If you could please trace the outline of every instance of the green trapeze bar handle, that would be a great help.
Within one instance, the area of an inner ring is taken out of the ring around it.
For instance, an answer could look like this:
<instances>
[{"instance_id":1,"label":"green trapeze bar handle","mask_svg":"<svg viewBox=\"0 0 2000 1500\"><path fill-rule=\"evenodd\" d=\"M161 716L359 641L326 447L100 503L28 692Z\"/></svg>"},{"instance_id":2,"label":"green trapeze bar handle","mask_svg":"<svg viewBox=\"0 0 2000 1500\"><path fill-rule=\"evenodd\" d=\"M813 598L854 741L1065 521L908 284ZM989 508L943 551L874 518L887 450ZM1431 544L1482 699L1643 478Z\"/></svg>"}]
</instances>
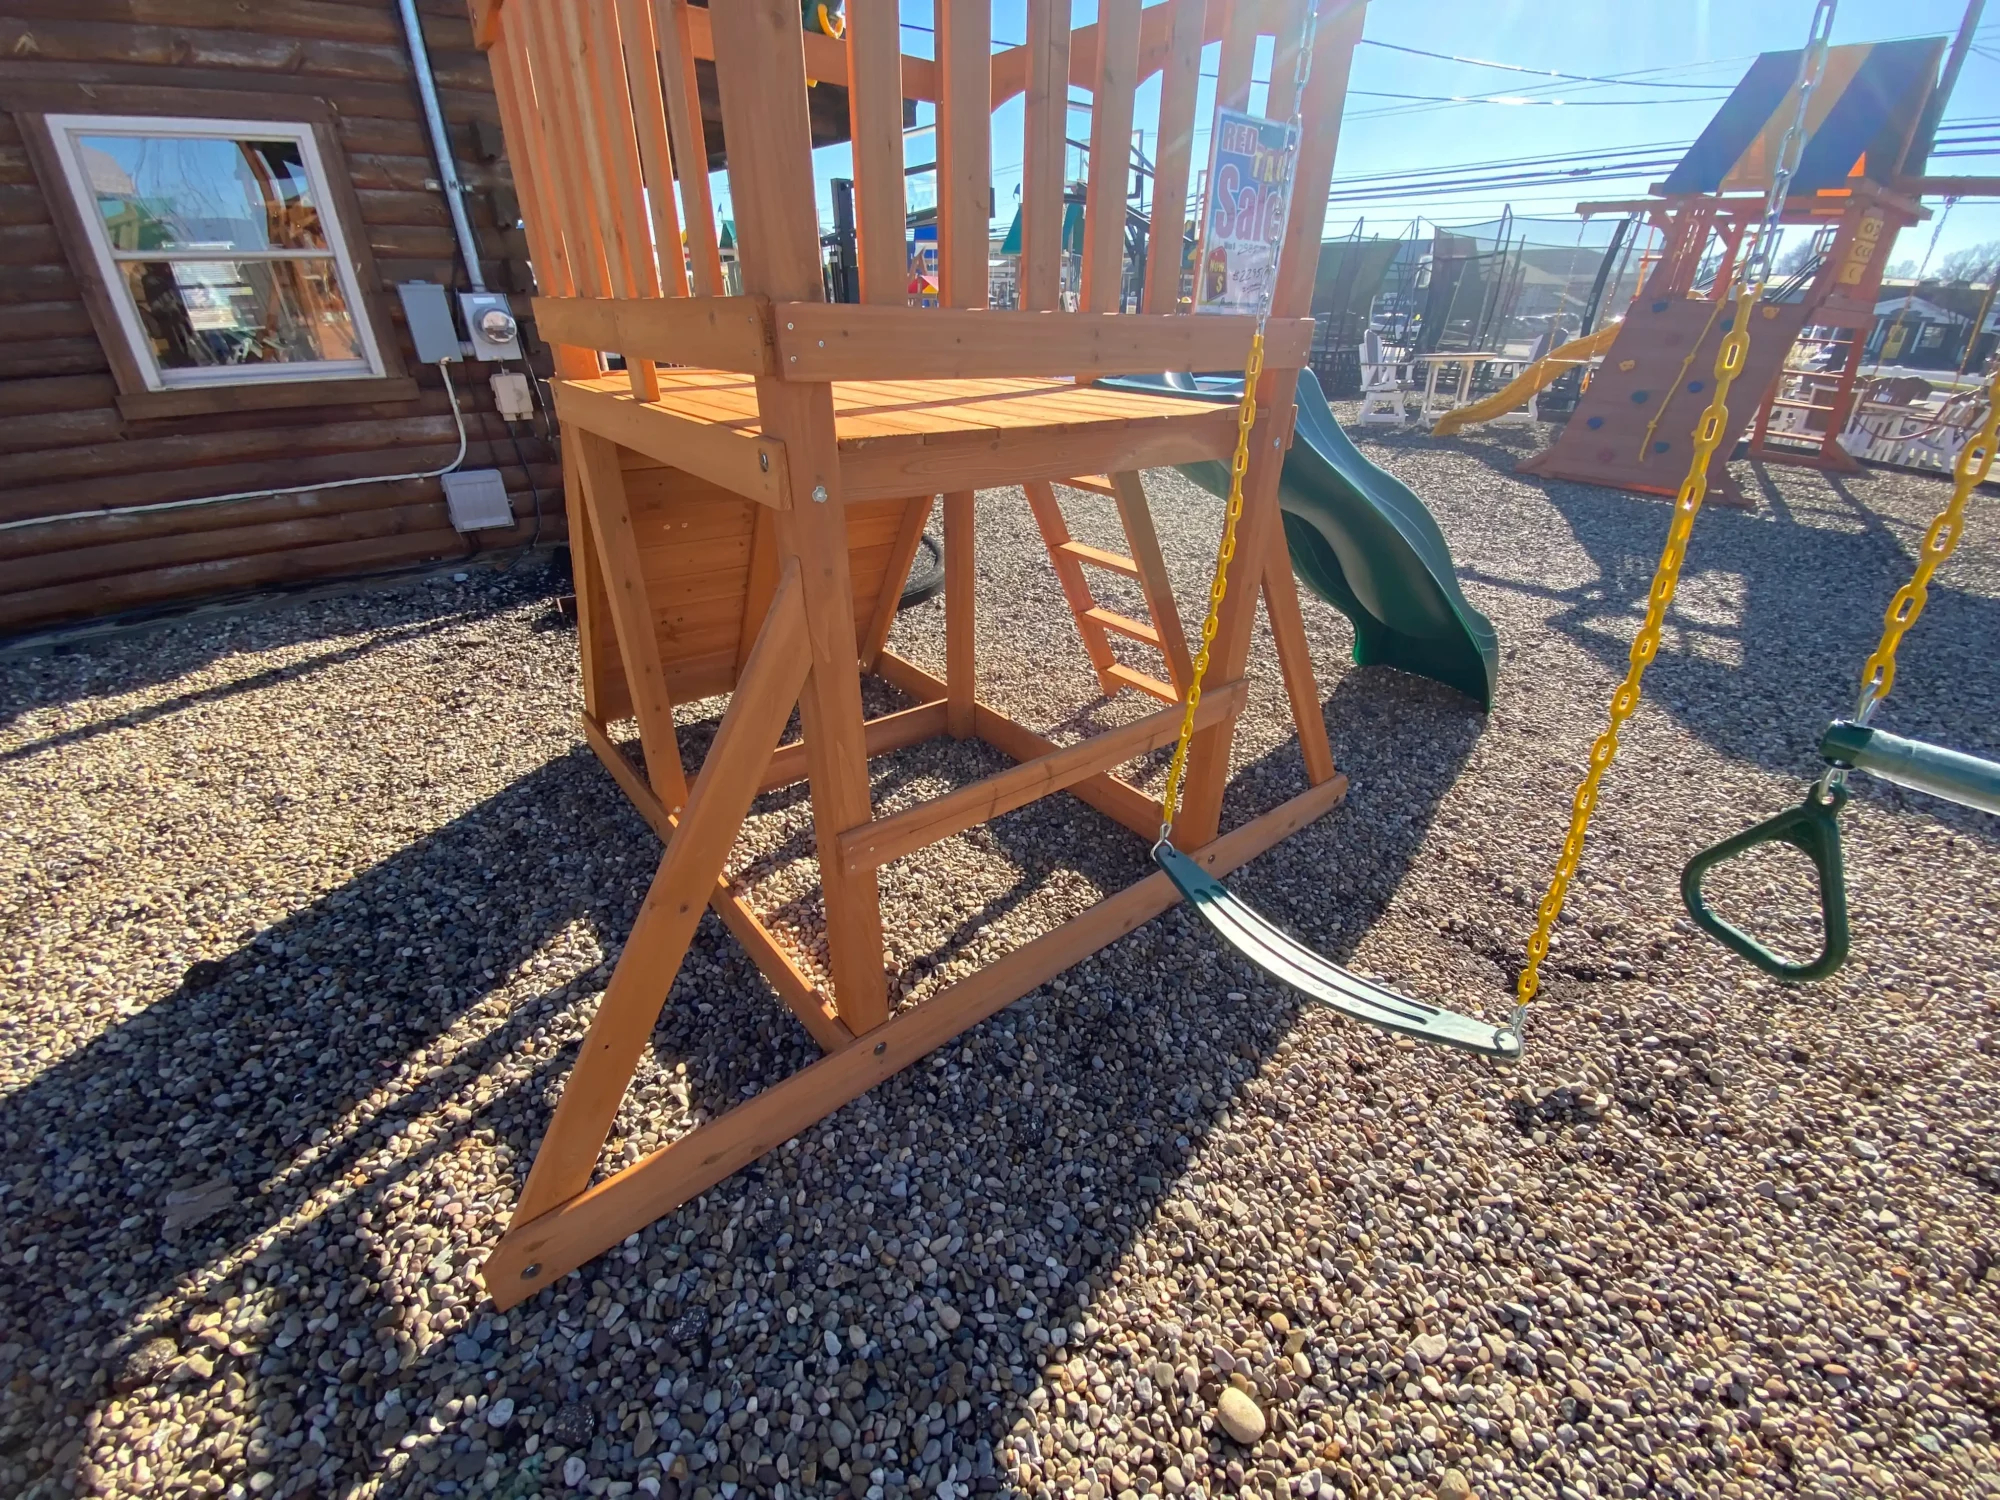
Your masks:
<instances>
[{"instance_id":1,"label":"green trapeze bar handle","mask_svg":"<svg viewBox=\"0 0 2000 1500\"><path fill-rule=\"evenodd\" d=\"M1816 782L1802 804L1754 826L1696 855L1684 868L1681 885L1685 906L1697 925L1740 956L1772 976L1794 983L1826 978L1838 970L1848 955L1850 940L1842 852L1837 816L1848 795L1843 786L1824 791ZM1824 938L1822 953L1808 963L1794 963L1718 916L1707 904L1700 884L1711 868L1760 845L1785 842L1805 853L1818 871Z\"/></svg>"},{"instance_id":2,"label":"green trapeze bar handle","mask_svg":"<svg viewBox=\"0 0 2000 1500\"><path fill-rule=\"evenodd\" d=\"M1887 781L1990 813L2000 814L2000 765L1965 753L1899 737L1849 721L1834 721L1824 734L1819 752L1830 763L1867 772Z\"/></svg>"}]
</instances>

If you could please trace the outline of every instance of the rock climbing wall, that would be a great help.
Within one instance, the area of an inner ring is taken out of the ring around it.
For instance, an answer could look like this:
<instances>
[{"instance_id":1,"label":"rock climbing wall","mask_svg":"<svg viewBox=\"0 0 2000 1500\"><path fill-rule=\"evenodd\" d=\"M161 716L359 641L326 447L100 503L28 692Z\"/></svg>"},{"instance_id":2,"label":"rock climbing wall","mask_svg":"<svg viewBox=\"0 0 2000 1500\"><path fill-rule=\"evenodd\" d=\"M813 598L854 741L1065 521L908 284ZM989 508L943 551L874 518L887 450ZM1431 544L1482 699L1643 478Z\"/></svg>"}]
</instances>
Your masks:
<instances>
[{"instance_id":1,"label":"rock climbing wall","mask_svg":"<svg viewBox=\"0 0 2000 1500\"><path fill-rule=\"evenodd\" d=\"M1676 297L1637 301L1563 432L1550 448L1519 465L1523 472L1652 493L1676 494L1692 456L1692 436L1700 415L1712 398L1716 355L1733 319L1731 307ZM1749 425L1805 321L1806 309L1797 302L1761 305L1755 312L1745 367L1731 388L1727 430L1717 453L1725 460ZM1711 472L1710 497L1730 504L1739 499L1720 462Z\"/></svg>"}]
</instances>

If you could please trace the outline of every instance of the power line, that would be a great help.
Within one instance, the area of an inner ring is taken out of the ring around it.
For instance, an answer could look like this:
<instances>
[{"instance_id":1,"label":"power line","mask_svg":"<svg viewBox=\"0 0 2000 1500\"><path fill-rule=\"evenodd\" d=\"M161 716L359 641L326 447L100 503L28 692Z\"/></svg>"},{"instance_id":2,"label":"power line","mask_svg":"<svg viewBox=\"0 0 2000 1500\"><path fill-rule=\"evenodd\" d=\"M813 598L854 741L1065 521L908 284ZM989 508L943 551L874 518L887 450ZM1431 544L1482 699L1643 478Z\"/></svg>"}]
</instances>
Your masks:
<instances>
[{"instance_id":1,"label":"power line","mask_svg":"<svg viewBox=\"0 0 2000 1500\"><path fill-rule=\"evenodd\" d=\"M1467 65L1568 81L1598 83L1633 82L1636 75L1614 75L1610 76L1578 75L1450 54L1445 54L1364 37L1361 44L1388 50ZM1637 83L1636 86L1672 89L1711 89L1716 85L1647 81Z\"/></svg>"}]
</instances>

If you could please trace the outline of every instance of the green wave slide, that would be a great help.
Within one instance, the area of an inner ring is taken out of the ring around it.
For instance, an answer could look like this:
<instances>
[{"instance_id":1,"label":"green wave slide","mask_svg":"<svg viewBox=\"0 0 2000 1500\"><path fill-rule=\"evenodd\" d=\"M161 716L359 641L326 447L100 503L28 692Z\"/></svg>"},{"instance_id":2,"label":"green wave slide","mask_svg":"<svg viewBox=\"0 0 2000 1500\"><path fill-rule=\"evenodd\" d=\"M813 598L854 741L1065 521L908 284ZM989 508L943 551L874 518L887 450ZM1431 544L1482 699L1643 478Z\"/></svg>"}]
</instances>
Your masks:
<instances>
[{"instance_id":1,"label":"green wave slide","mask_svg":"<svg viewBox=\"0 0 2000 1500\"><path fill-rule=\"evenodd\" d=\"M1314 593L1349 617L1355 629L1353 659L1357 664L1387 666L1445 683L1491 708L1500 657L1495 627L1461 593L1448 545L1436 522L1412 490L1362 455L1335 420L1313 371L1299 374L1297 436L1282 471L1280 497L1287 543L1295 573ZM1233 402L1241 400L1242 378L1174 373L1106 380L1105 385ZM1219 497L1228 495L1228 466L1206 461L1182 466L1180 471Z\"/></svg>"}]
</instances>

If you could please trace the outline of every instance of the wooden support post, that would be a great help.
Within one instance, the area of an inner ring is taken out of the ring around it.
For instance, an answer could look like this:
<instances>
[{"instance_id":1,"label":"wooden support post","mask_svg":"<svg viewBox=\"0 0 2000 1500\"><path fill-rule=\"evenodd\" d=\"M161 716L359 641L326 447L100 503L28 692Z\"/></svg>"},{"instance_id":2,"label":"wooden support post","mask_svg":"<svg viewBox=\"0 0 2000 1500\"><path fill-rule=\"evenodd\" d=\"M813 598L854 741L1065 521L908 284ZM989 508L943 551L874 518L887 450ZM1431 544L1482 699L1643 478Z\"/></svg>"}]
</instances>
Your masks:
<instances>
[{"instance_id":1,"label":"wooden support post","mask_svg":"<svg viewBox=\"0 0 2000 1500\"><path fill-rule=\"evenodd\" d=\"M1305 630L1297 587L1285 541L1281 513L1278 525L1270 528L1261 576L1267 615L1272 630L1280 668L1290 702L1308 780L1314 786L1331 779L1336 773Z\"/></svg>"},{"instance_id":2,"label":"wooden support post","mask_svg":"<svg viewBox=\"0 0 2000 1500\"><path fill-rule=\"evenodd\" d=\"M1178 693L1184 696L1193 677L1190 652L1142 481L1138 473L1122 473L1109 476L1117 493L1117 505L1160 650L1167 666L1168 678Z\"/></svg>"},{"instance_id":3,"label":"wooden support post","mask_svg":"<svg viewBox=\"0 0 2000 1500\"><path fill-rule=\"evenodd\" d=\"M1256 587L1270 543L1268 533L1278 524L1277 489L1283 455L1270 438L1273 424L1268 417L1252 428L1250 464L1244 483L1244 510L1239 523L1236 566L1242 570L1235 585L1227 590L1219 613L1218 628L1210 649L1209 679L1232 681L1245 674L1260 590ZM1217 834L1236 720L1233 716L1194 735L1175 833L1191 845L1206 843ZM1265 375L1275 389L1290 392L1297 374L1293 370Z\"/></svg>"},{"instance_id":4,"label":"wooden support post","mask_svg":"<svg viewBox=\"0 0 2000 1500\"><path fill-rule=\"evenodd\" d=\"M1187 225L1186 200L1191 169L1192 139L1204 30L1204 0L1171 0L1170 49L1163 71L1158 118L1159 122L1145 289L1145 310L1150 313L1170 314L1177 310L1182 277L1182 254Z\"/></svg>"},{"instance_id":5,"label":"wooden support post","mask_svg":"<svg viewBox=\"0 0 2000 1500\"><path fill-rule=\"evenodd\" d=\"M795 568L783 582L675 833L625 945L525 1184L513 1222L518 1226L532 1220L585 1189L628 1084L683 958L807 672L804 594Z\"/></svg>"},{"instance_id":6,"label":"wooden support post","mask_svg":"<svg viewBox=\"0 0 2000 1500\"><path fill-rule=\"evenodd\" d=\"M1074 964L1141 926L1175 903L1179 895L1164 872L1156 872L896 1017L878 1030L784 1080L594 1187L554 1202L532 1220L520 1215L480 1271L489 1295L499 1309L509 1308L716 1184ZM1195 852L1196 861L1220 877L1319 818L1341 800L1346 782L1338 777L1286 802Z\"/></svg>"},{"instance_id":7,"label":"wooden support post","mask_svg":"<svg viewBox=\"0 0 2000 1500\"><path fill-rule=\"evenodd\" d=\"M604 437L571 428L565 442L574 448L596 547L596 558L604 577L623 670L638 719L650 783L671 811L687 803L688 790L678 748L672 702L666 685L657 632L647 594L618 448Z\"/></svg>"},{"instance_id":8,"label":"wooden support post","mask_svg":"<svg viewBox=\"0 0 2000 1500\"><path fill-rule=\"evenodd\" d=\"M951 492L944 496L946 594L947 730L955 738L965 738L973 733L973 708L976 695L976 591L975 542L976 514L973 492Z\"/></svg>"},{"instance_id":9,"label":"wooden support post","mask_svg":"<svg viewBox=\"0 0 2000 1500\"><path fill-rule=\"evenodd\" d=\"M787 448L784 501L774 523L781 555L797 567L802 584L811 669L799 700L821 874L831 977L840 1018L857 1034L881 1024L888 1012L877 881L872 870L850 875L839 866L839 837L872 819L847 534L831 385L759 377L756 386L761 431ZM736 0L709 12L718 71L731 81L722 98L733 202L742 231L745 292L779 301L823 301L802 37L796 0Z\"/></svg>"}]
</instances>

